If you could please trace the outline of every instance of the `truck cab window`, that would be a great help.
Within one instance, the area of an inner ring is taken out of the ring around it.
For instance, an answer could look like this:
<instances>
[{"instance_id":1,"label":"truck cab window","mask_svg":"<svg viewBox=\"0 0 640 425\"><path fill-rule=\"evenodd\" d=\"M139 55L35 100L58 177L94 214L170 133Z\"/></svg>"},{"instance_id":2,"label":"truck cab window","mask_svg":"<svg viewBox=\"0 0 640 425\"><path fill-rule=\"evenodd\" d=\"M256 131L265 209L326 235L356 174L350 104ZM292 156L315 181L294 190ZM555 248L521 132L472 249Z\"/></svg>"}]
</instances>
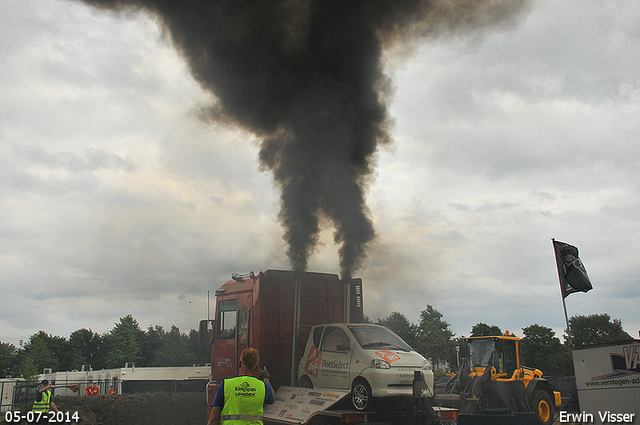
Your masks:
<instances>
[{"instance_id":1,"label":"truck cab window","mask_svg":"<svg viewBox=\"0 0 640 425\"><path fill-rule=\"evenodd\" d=\"M223 300L219 302L218 309L219 313L218 322L218 339L222 340L235 339L236 332L237 312L237 300Z\"/></svg>"}]
</instances>

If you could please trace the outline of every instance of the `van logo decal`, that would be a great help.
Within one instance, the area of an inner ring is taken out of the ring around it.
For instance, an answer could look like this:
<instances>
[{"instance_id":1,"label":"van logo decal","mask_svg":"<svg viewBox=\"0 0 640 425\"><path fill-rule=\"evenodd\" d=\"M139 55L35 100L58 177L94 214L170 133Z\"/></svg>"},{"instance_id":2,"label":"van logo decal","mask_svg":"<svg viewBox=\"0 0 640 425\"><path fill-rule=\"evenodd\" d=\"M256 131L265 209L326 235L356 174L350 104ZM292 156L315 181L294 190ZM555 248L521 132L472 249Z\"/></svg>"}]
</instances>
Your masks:
<instances>
[{"instance_id":1,"label":"van logo decal","mask_svg":"<svg viewBox=\"0 0 640 425\"><path fill-rule=\"evenodd\" d=\"M380 350L375 352L375 354L382 358L384 360L388 363L392 363L398 360L400 360L400 356L388 350Z\"/></svg>"},{"instance_id":2,"label":"van logo decal","mask_svg":"<svg viewBox=\"0 0 640 425\"><path fill-rule=\"evenodd\" d=\"M640 345L631 345L622 347L622 354L618 353L610 353L612 373L599 376L592 377L591 380L600 380L623 377L640 374Z\"/></svg>"},{"instance_id":3,"label":"van logo decal","mask_svg":"<svg viewBox=\"0 0 640 425\"><path fill-rule=\"evenodd\" d=\"M314 346L310 350L305 365L304 370L310 375L315 378L317 378L322 358L322 351Z\"/></svg>"}]
</instances>

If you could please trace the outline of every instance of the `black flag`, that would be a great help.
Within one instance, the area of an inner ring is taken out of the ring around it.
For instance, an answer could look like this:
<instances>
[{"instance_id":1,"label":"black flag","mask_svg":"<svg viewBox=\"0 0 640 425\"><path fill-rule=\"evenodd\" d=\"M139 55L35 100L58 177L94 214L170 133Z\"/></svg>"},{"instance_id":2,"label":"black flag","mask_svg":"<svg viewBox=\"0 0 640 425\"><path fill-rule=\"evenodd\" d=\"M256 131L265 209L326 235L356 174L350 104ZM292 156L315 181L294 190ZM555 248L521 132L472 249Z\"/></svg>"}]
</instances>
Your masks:
<instances>
[{"instance_id":1,"label":"black flag","mask_svg":"<svg viewBox=\"0 0 640 425\"><path fill-rule=\"evenodd\" d=\"M584 266L579 258L579 253L577 247L559 241L553 240L554 247L562 294L564 299L570 294L576 292L587 292L592 289L592 286Z\"/></svg>"}]
</instances>

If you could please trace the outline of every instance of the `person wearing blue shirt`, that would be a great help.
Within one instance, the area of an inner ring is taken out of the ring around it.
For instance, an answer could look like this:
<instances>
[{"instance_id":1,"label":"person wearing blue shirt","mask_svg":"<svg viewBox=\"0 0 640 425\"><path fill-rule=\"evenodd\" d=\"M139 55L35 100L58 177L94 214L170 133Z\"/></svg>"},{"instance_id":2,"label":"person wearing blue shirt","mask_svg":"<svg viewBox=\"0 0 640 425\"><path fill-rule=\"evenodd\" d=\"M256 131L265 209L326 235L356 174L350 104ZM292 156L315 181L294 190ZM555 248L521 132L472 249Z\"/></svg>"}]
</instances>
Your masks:
<instances>
[{"instance_id":1,"label":"person wearing blue shirt","mask_svg":"<svg viewBox=\"0 0 640 425\"><path fill-rule=\"evenodd\" d=\"M35 399L32 410L35 413L39 413L40 415L39 420L37 420L37 423L49 423L48 419L50 409L54 412L58 412L57 408L53 401L51 401L51 390L57 387L49 384L48 380L44 379L39 386L36 390L36 394Z\"/></svg>"}]
</instances>

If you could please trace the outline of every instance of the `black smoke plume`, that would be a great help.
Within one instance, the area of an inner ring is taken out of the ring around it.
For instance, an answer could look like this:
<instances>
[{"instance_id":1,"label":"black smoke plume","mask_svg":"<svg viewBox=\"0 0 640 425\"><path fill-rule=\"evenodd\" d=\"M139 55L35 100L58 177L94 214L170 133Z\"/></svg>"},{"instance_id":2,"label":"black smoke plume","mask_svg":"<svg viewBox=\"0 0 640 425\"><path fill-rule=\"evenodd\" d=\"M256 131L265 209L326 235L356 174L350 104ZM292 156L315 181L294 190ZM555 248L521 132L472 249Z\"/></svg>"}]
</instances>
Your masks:
<instances>
[{"instance_id":1,"label":"black smoke plume","mask_svg":"<svg viewBox=\"0 0 640 425\"><path fill-rule=\"evenodd\" d=\"M233 123L261 138L260 163L271 171L281 189L281 209L279 217L284 227L289 259L294 270L304 271L318 240L321 218L326 217L335 224L335 242L340 245L341 275L348 280L366 257L366 246L375 234L365 199L367 183L371 179L377 148L391 141L390 126L392 122L387 106L391 85L383 70L383 51L397 44L410 42L421 36L460 34L512 21L525 7L525 0L79 0L95 7L117 11L144 10L156 16L202 87L214 94L217 103L205 112L210 119Z\"/></svg>"}]
</instances>

